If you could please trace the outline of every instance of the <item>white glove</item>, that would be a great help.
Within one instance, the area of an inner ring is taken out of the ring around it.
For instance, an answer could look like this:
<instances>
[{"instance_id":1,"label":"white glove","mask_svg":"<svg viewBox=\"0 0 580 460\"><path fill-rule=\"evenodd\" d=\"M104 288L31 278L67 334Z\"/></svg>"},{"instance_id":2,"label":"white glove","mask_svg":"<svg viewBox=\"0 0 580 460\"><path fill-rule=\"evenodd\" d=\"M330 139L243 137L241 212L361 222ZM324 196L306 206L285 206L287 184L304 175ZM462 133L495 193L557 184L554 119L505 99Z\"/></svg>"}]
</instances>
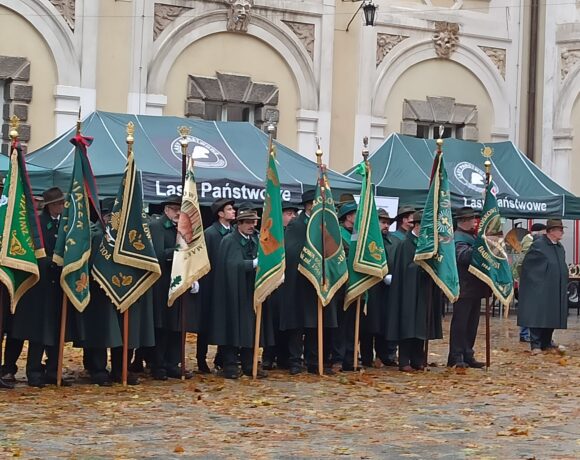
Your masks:
<instances>
[{"instance_id":1,"label":"white glove","mask_svg":"<svg viewBox=\"0 0 580 460\"><path fill-rule=\"evenodd\" d=\"M392 274L388 274L384 277L383 282L386 284L384 285L390 286L392 282Z\"/></svg>"},{"instance_id":2,"label":"white glove","mask_svg":"<svg viewBox=\"0 0 580 460\"><path fill-rule=\"evenodd\" d=\"M255 269L257 267L258 263L258 259L256 258L254 259L253 260L253 268Z\"/></svg>"},{"instance_id":3,"label":"white glove","mask_svg":"<svg viewBox=\"0 0 580 460\"><path fill-rule=\"evenodd\" d=\"M191 286L190 292L191 294L195 294L199 293L200 286L198 281L194 281Z\"/></svg>"}]
</instances>

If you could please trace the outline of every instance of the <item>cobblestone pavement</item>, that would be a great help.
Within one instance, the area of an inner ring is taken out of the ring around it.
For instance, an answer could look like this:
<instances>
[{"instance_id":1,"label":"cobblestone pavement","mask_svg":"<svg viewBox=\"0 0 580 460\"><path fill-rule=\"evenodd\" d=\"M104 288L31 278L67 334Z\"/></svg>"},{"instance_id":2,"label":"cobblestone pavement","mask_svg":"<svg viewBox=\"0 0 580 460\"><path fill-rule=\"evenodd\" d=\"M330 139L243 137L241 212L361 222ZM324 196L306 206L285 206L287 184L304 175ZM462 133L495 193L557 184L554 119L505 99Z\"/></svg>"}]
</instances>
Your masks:
<instances>
[{"instance_id":1,"label":"cobblestone pavement","mask_svg":"<svg viewBox=\"0 0 580 460\"><path fill-rule=\"evenodd\" d=\"M14 391L0 391L0 457L98 459L169 458L324 458L337 457L357 459L438 458L564 459L580 458L580 320L574 311L569 317L569 330L556 332L555 340L568 348L563 354L530 355L528 344L520 344L514 319L492 318L492 366L489 371L470 369L463 373L445 368L447 345L445 341L432 342L429 360L440 365L422 373L404 374L393 368L370 369L360 373L346 373L322 378L312 375L289 376L282 371L272 371L268 379L255 382L245 377L237 381L227 381L215 376L196 376L190 381L156 382L146 378L141 386L102 388L87 384L80 374L81 355L78 350L66 347L65 370L76 375L77 384L69 388L33 389L20 382ZM485 342L481 326L477 347L483 360ZM194 342L189 344L189 356L194 356ZM448 331L449 325L447 317L443 330Z\"/></svg>"}]
</instances>

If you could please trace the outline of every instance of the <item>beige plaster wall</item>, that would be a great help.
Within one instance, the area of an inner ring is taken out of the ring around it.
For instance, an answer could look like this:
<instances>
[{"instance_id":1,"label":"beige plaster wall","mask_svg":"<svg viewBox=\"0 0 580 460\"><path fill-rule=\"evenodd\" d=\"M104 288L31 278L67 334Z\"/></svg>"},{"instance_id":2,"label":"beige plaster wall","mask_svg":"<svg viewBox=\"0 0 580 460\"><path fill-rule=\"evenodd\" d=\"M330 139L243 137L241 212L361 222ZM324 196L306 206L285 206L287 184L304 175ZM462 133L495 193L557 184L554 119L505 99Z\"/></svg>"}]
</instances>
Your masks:
<instances>
[{"instance_id":1,"label":"beige plaster wall","mask_svg":"<svg viewBox=\"0 0 580 460\"><path fill-rule=\"evenodd\" d=\"M357 105L358 72L360 33L362 21L361 17L355 18L346 33L346 27L360 3L336 2L336 8L334 44L331 133L329 159L329 165L333 170L344 171L352 166L352 148L354 141L354 130ZM359 12L360 17L363 12Z\"/></svg>"},{"instance_id":2,"label":"beige plaster wall","mask_svg":"<svg viewBox=\"0 0 580 460\"><path fill-rule=\"evenodd\" d=\"M167 97L167 105L164 111L164 115L184 116L184 107L186 98L188 75L192 74L213 77L217 71L242 74L251 76L253 81L275 83L279 88L279 103L280 119L277 132L278 140L292 149L297 147L297 130L296 115L299 104L299 91L291 70L280 55L270 46L254 37L240 34L218 33L200 39L185 49L174 63L168 75L165 90ZM216 52L216 50L233 50L236 52Z\"/></svg>"},{"instance_id":3,"label":"beige plaster wall","mask_svg":"<svg viewBox=\"0 0 580 460\"><path fill-rule=\"evenodd\" d=\"M55 123L54 108L55 110L54 90L57 80L57 69L50 48L39 33L26 19L7 8L0 6L0 15L2 22L0 29L0 55L20 57L26 57L31 63L29 84L33 86L33 93L29 111L29 122L31 126L31 139L28 145L31 151L51 141L54 137Z\"/></svg>"},{"instance_id":4,"label":"beige plaster wall","mask_svg":"<svg viewBox=\"0 0 580 460\"><path fill-rule=\"evenodd\" d=\"M114 0L101 0L99 24L99 40L97 64L96 99L97 110L126 113L129 86L132 39L132 24L133 6L132 2L118 2Z\"/></svg>"},{"instance_id":5,"label":"beige plaster wall","mask_svg":"<svg viewBox=\"0 0 580 460\"><path fill-rule=\"evenodd\" d=\"M433 59L418 64L411 67L401 76L393 87L388 99L385 113L388 123L388 134L400 131L402 116L403 99L425 100L427 96L442 96L455 98L456 103L471 104L476 105L478 110L478 117L479 141L490 141L491 126L493 126L493 113L491 101L482 83L466 68L452 61ZM458 82L450 86L449 82Z\"/></svg>"}]
</instances>

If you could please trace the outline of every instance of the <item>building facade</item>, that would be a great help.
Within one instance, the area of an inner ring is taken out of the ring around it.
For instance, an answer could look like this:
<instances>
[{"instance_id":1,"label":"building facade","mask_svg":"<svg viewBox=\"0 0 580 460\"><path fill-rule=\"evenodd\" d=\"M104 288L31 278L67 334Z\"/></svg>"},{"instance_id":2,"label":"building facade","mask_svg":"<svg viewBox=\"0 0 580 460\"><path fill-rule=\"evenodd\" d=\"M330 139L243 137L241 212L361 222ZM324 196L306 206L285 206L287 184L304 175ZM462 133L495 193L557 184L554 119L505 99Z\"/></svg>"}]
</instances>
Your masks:
<instances>
[{"instance_id":1,"label":"building facade","mask_svg":"<svg viewBox=\"0 0 580 460\"><path fill-rule=\"evenodd\" d=\"M394 131L421 137L437 137L441 125L445 135L475 141L512 141L562 185L580 194L575 178L580 172L580 133L573 128L580 122L580 4L571 2L551 6L537 0L379 0L375 26L363 26L361 2L321 0L0 0L0 97L3 101L3 151L8 140L7 120L14 113L24 121L20 135L32 151L73 126L80 106L85 114L97 109L114 112L183 116L214 120L245 120L262 127L269 121L277 122L277 139L313 160L317 139L321 142L326 160L334 170L345 170L360 159L363 136L369 136L371 151Z\"/></svg>"}]
</instances>

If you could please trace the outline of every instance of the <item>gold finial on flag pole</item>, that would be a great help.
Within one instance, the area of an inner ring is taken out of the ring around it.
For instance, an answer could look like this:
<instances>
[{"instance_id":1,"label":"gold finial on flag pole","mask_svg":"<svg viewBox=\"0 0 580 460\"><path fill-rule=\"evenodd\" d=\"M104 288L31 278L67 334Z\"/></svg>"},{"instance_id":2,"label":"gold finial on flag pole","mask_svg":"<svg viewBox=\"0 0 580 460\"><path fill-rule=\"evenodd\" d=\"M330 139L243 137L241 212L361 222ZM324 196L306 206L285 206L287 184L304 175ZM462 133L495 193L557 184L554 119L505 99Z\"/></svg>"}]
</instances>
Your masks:
<instances>
[{"instance_id":1,"label":"gold finial on flag pole","mask_svg":"<svg viewBox=\"0 0 580 460\"><path fill-rule=\"evenodd\" d=\"M129 122L126 129L127 135L126 141L128 148L128 154L132 153L133 151L134 137L134 126L133 122Z\"/></svg>"},{"instance_id":2,"label":"gold finial on flag pole","mask_svg":"<svg viewBox=\"0 0 580 460\"><path fill-rule=\"evenodd\" d=\"M76 133L78 136L81 132L81 122L82 124L81 117L81 107L79 107L78 116L76 124Z\"/></svg>"},{"instance_id":3,"label":"gold finial on flag pole","mask_svg":"<svg viewBox=\"0 0 580 460\"><path fill-rule=\"evenodd\" d=\"M316 138L317 149L315 154L316 154L317 163L320 167L322 164L322 159L323 153L320 144L320 139L321 138L317 137Z\"/></svg>"},{"instance_id":4,"label":"gold finial on flag pole","mask_svg":"<svg viewBox=\"0 0 580 460\"><path fill-rule=\"evenodd\" d=\"M13 141L18 138L19 134L18 131L20 124L20 120L16 115L12 115L10 118L10 126L9 135L11 139Z\"/></svg>"},{"instance_id":5,"label":"gold finial on flag pole","mask_svg":"<svg viewBox=\"0 0 580 460\"><path fill-rule=\"evenodd\" d=\"M187 149L189 142L188 136L189 137L191 133L191 128L187 126L181 126L179 127L178 128L178 132L181 136L180 143L182 151L182 155L184 158L187 154Z\"/></svg>"}]
</instances>

